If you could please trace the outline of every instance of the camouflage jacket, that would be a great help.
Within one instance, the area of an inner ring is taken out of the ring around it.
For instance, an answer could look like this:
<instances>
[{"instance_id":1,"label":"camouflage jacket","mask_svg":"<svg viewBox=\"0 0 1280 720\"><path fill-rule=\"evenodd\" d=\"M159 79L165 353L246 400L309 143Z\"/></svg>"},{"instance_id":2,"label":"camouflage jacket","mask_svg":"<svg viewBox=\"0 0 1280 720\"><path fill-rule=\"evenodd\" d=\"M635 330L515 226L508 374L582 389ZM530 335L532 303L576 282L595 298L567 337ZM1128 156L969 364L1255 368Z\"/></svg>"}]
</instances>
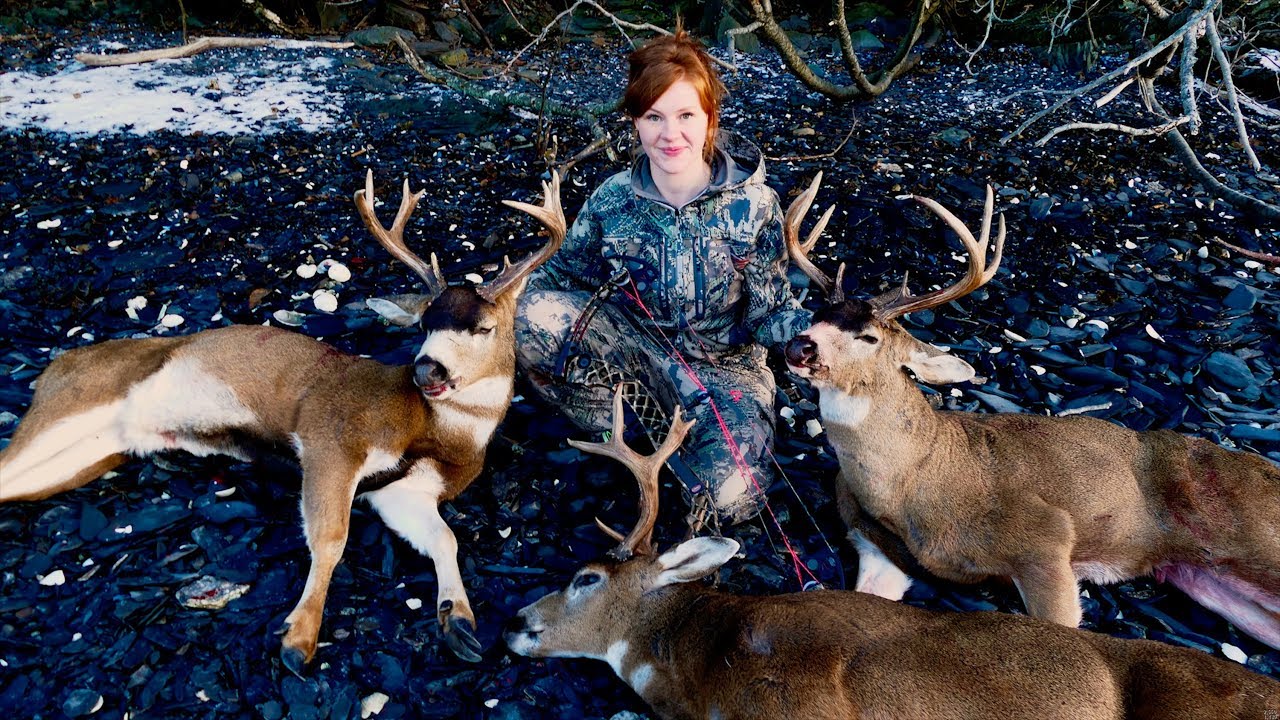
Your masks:
<instances>
[{"instance_id":1,"label":"camouflage jacket","mask_svg":"<svg viewBox=\"0 0 1280 720\"><path fill-rule=\"evenodd\" d=\"M786 272L788 262L782 232L782 212L777 194L764 183L764 161L758 149L748 141L721 130L712 167L712 180L706 190L681 208L672 207L660 195L651 177L647 156L639 155L631 168L611 176L587 199L559 251L531 277L529 288L594 291L624 266L652 320L621 292L609 301L626 307L643 326L656 326L694 356L715 355L736 351L753 340L765 346L786 341L809 325L811 315L792 294Z\"/></svg>"}]
</instances>

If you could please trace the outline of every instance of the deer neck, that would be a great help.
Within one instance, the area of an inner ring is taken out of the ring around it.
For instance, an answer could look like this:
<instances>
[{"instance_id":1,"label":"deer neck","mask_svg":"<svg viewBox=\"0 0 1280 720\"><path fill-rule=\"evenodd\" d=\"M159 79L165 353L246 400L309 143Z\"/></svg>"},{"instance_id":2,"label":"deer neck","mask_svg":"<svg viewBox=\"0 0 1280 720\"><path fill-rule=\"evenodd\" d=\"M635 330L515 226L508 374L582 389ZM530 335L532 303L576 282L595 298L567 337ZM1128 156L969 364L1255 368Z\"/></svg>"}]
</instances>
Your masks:
<instances>
[{"instance_id":1,"label":"deer neck","mask_svg":"<svg viewBox=\"0 0 1280 720\"><path fill-rule=\"evenodd\" d=\"M701 642L705 638L709 618L707 605L713 604L720 594L697 584L680 584L666 587L646 594L630 624L624 625L622 635L611 642L603 659L611 666L620 679L627 683L636 693L657 709L664 707L689 707L692 699L686 695L700 684L689 680L704 664L705 645Z\"/></svg>"},{"instance_id":2,"label":"deer neck","mask_svg":"<svg viewBox=\"0 0 1280 720\"><path fill-rule=\"evenodd\" d=\"M869 382L820 387L819 407L828 437L839 458L842 475L873 496L879 491L905 487L948 431L947 425L905 374L896 373L896 377Z\"/></svg>"}]
</instances>

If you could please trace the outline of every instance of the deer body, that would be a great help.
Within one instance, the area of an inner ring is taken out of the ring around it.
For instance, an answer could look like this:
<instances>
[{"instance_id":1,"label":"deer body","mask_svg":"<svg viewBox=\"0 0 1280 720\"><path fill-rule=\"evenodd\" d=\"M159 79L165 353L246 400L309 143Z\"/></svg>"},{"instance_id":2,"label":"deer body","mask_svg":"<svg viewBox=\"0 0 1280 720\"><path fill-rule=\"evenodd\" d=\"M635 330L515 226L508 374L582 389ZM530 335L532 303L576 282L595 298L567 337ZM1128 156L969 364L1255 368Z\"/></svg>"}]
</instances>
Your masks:
<instances>
[{"instance_id":1,"label":"deer body","mask_svg":"<svg viewBox=\"0 0 1280 720\"><path fill-rule=\"evenodd\" d=\"M547 595L519 611L503 637L514 652L531 657L585 657L604 661L663 719L749 720L754 718L924 720L1023 718L1074 720L1265 720L1280 707L1280 683L1200 652L1143 640L1120 640L1023 616L995 613L944 613L915 608L864 593L829 590L755 597L726 594L696 583L735 556L739 543L723 538L694 538L658 555L650 541L656 509L657 469L688 430L677 414L664 445L652 456L638 456L621 444L621 402L616 398L614 436L609 443L571 443L583 450L617 458L631 469L641 485L641 520L606 562L591 563L578 570L565 589Z\"/></svg>"},{"instance_id":2,"label":"deer body","mask_svg":"<svg viewBox=\"0 0 1280 720\"><path fill-rule=\"evenodd\" d=\"M1003 613L934 613L867 594L832 590L759 597L729 595L695 584L672 585L634 595L639 586L609 587L646 574L655 583L659 572L603 565L587 567L606 573L613 611L598 623L574 614L574 640L599 632L590 648L550 650L561 637L527 641L517 631L506 635L513 651L534 656L578 656L604 660L659 716L670 720L776 718L843 720L862 717L909 720L1010 717L1079 720L1266 718L1280 703L1280 683L1203 653L1143 640L1122 640ZM543 627L535 638L554 633L557 619L571 613L559 592L521 611L524 627Z\"/></svg>"},{"instance_id":3,"label":"deer body","mask_svg":"<svg viewBox=\"0 0 1280 720\"><path fill-rule=\"evenodd\" d=\"M917 298L902 288L868 302L835 295L830 305L816 313L813 326L787 344L789 369L817 386L826 432L839 457L838 502L860 556L858 589L898 600L911 582L899 568L919 566L943 578L963 582L1005 577L1015 583L1031 615L1074 627L1081 619L1077 582L1084 579L1107 584L1147 574L1166 579L1263 642L1280 649L1280 468L1259 457L1167 431L1135 432L1096 418L936 412L925 401L907 371L928 383L957 383L974 377L972 366L912 337L894 318L961 297L993 277L996 267L986 267L986 247L992 212L990 189L980 243L948 211L922 198L953 227L969 251L970 270L958 284ZM823 287L839 288L805 260L808 248L797 240L799 218L791 216L787 232L790 252ZM997 267L1003 238L1003 220L994 258Z\"/></svg>"},{"instance_id":4,"label":"deer body","mask_svg":"<svg viewBox=\"0 0 1280 720\"><path fill-rule=\"evenodd\" d=\"M433 259L429 265L405 248L401 231L421 195L405 192L395 223L389 231L375 219L371 171L364 190L356 193L357 207L378 240L422 277L430 292L368 303L395 323L421 325L426 337L412 365L392 366L345 354L320 341L271 327L237 326L202 331L186 337L114 340L70 351L53 361L37 381L33 404L0 457L0 502L39 499L86 484L132 456L182 449L197 455L223 454L247 460L262 446L293 451L302 469L301 516L312 563L301 598L287 618L281 654L286 667L298 674L315 652L323 606L332 573L346 546L351 503L361 495L392 530L434 561L438 579L437 614L446 643L463 659L478 660L475 620L459 571L456 540L437 507L464 490L482 471L486 447L511 402L515 369L514 324L516 304L528 273L555 252L564 236L564 218L559 208L558 178L544 188L544 206L506 202L540 219L552 237L541 250L480 287L447 287Z\"/></svg>"}]
</instances>

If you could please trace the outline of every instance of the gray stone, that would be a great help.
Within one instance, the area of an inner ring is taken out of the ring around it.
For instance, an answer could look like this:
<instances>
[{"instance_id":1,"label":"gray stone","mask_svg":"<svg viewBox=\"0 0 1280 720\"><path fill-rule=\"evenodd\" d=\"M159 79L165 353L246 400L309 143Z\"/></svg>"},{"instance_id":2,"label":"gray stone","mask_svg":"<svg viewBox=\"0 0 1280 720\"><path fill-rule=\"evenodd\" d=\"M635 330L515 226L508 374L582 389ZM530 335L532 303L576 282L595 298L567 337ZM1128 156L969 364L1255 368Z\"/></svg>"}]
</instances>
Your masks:
<instances>
[{"instance_id":1,"label":"gray stone","mask_svg":"<svg viewBox=\"0 0 1280 720\"><path fill-rule=\"evenodd\" d=\"M386 22L392 25L410 30L419 36L425 35L428 28L427 21L424 15L407 7L394 3L386 3L384 11Z\"/></svg>"},{"instance_id":2,"label":"gray stone","mask_svg":"<svg viewBox=\"0 0 1280 720\"><path fill-rule=\"evenodd\" d=\"M350 32L345 39L362 47L375 48L393 45L395 37L399 36L409 43L414 43L417 39L413 32L400 28L388 26L376 26Z\"/></svg>"},{"instance_id":3,"label":"gray stone","mask_svg":"<svg viewBox=\"0 0 1280 720\"><path fill-rule=\"evenodd\" d=\"M1257 297L1253 289L1243 283L1238 283L1228 294L1223 301L1224 306L1231 309L1236 310L1248 311L1253 309L1257 301Z\"/></svg>"},{"instance_id":4,"label":"gray stone","mask_svg":"<svg viewBox=\"0 0 1280 720\"><path fill-rule=\"evenodd\" d=\"M955 147L959 147L971 139L972 134L962 128L952 127L943 130L933 135L933 137Z\"/></svg>"},{"instance_id":5,"label":"gray stone","mask_svg":"<svg viewBox=\"0 0 1280 720\"><path fill-rule=\"evenodd\" d=\"M1204 368L1213 379L1230 389L1239 390L1248 388L1256 384L1256 380L1245 361L1233 354L1222 351L1215 351L1204 361Z\"/></svg>"},{"instance_id":6,"label":"gray stone","mask_svg":"<svg viewBox=\"0 0 1280 720\"><path fill-rule=\"evenodd\" d=\"M852 44L855 50L877 50L885 47L883 43L870 31L863 29L851 31L850 35Z\"/></svg>"}]
</instances>

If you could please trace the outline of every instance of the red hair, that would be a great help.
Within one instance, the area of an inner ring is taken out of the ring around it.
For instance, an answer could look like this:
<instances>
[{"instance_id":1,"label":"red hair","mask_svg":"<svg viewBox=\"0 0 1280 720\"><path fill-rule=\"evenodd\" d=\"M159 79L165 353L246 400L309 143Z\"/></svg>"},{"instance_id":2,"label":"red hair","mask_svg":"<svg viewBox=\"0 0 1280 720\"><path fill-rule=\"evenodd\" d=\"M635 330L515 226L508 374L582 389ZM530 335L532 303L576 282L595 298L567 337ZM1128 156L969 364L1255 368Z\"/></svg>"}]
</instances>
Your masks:
<instances>
[{"instance_id":1,"label":"red hair","mask_svg":"<svg viewBox=\"0 0 1280 720\"><path fill-rule=\"evenodd\" d=\"M688 34L678 25L675 33L654 38L632 52L629 58L629 80L622 102L622 109L633 119L642 116L674 82L684 80L693 85L700 99L702 108L708 116L708 133L703 159L709 162L713 154L719 122L720 108L726 90L702 43Z\"/></svg>"}]
</instances>

